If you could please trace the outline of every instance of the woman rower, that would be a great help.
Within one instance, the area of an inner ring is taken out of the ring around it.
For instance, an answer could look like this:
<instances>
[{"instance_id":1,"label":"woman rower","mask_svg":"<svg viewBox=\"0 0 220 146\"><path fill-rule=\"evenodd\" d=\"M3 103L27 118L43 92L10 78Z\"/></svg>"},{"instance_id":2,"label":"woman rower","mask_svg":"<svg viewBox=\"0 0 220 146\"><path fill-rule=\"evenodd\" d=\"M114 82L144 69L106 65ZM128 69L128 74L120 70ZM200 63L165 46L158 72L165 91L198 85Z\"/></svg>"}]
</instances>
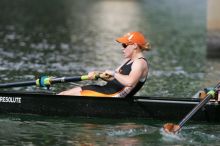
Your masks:
<instances>
[{"instance_id":1,"label":"woman rower","mask_svg":"<svg viewBox=\"0 0 220 146\"><path fill-rule=\"evenodd\" d=\"M101 74L105 76L101 76L103 80L107 81L107 83L106 84L102 86L98 85L88 85L86 86L73 88L62 92L58 94L61 95L70 95L85 96L108 97L125 97L134 95L143 85L146 81L149 69L148 63L146 59L145 57L144 59L143 51L147 51L150 50L150 44L143 34L139 32L130 32L121 37L116 39L117 42L122 44L122 51L125 59L121 66L118 67L115 71L107 70ZM98 72L95 71L88 73L89 79L92 79L91 80L96 78L97 73Z\"/></svg>"}]
</instances>

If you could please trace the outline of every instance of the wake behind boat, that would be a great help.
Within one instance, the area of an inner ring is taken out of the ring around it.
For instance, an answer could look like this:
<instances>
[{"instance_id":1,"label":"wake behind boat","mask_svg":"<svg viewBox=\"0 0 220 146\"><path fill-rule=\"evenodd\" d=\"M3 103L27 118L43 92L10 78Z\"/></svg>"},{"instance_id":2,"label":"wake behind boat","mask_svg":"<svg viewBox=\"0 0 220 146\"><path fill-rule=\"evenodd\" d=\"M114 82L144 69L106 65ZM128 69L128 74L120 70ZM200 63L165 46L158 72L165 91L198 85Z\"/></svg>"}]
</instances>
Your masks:
<instances>
[{"instance_id":1,"label":"wake behind boat","mask_svg":"<svg viewBox=\"0 0 220 146\"><path fill-rule=\"evenodd\" d=\"M0 91L0 114L12 114L16 113L23 114L34 114L54 116L65 116L88 117L111 118L140 118L158 120L177 120L181 119L183 115L185 115L199 103L199 98L183 98L147 97L137 96L125 98L115 98L93 97L66 96L57 95L50 93L16 92L4 92ZM215 122L220 123L220 116L218 115L220 111L220 105L216 102L210 101L193 116L192 120L196 121Z\"/></svg>"}]
</instances>

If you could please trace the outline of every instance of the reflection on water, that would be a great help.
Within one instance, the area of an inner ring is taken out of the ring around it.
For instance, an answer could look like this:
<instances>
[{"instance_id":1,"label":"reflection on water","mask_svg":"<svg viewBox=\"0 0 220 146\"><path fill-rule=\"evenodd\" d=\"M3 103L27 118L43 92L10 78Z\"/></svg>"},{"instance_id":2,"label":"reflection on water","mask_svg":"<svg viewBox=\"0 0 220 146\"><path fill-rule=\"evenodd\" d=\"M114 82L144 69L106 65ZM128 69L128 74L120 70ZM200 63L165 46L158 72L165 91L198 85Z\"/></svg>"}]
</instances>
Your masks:
<instances>
[{"instance_id":1,"label":"reflection on water","mask_svg":"<svg viewBox=\"0 0 220 146\"><path fill-rule=\"evenodd\" d=\"M23 0L17 1L7 1L5 0L0 2L0 55L0 72L1 82L28 80L33 80L37 74L44 74L56 76L72 76L86 73L92 70L114 69L120 64L122 57L120 47L114 40L118 37L127 32L136 30L141 31L148 36L154 50L146 54L150 64L150 71L148 81L138 95L159 96L168 96L189 97L201 88L205 72L205 48L206 0L190 0L180 1L172 0L166 1L162 0L156 1L152 0L148 1L143 0L137 1L124 0L122 1L97 0L83 0L79 1L65 0L60 1L56 0L39 1L31 0L27 1ZM57 85L52 89L57 92L65 88L69 88L69 84L64 85ZM18 88L14 90L36 90L35 86L27 88ZM83 82L81 84L91 83L89 82Z\"/></svg>"},{"instance_id":2,"label":"reflection on water","mask_svg":"<svg viewBox=\"0 0 220 146\"><path fill-rule=\"evenodd\" d=\"M156 121L136 120L127 119L121 120L100 119L66 118L61 118L55 117L51 118L40 116L33 115L29 116L21 115L1 115L0 120L0 141L1 145L31 145L35 146L42 145L120 145L118 146L127 145L209 145L210 143L213 145L219 145L220 125L205 125L198 123L188 125L182 129L181 133L174 135L169 135L163 132L161 128L164 123Z\"/></svg>"}]
</instances>

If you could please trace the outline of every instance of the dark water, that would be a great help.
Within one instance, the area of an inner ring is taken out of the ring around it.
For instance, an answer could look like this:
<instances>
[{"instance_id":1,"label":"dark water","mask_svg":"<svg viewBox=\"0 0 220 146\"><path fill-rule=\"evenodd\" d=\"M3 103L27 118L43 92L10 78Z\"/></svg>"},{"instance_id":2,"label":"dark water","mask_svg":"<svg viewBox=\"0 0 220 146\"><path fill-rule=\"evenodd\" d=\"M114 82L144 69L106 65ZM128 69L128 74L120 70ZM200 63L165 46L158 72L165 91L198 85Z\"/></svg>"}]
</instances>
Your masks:
<instances>
[{"instance_id":1,"label":"dark water","mask_svg":"<svg viewBox=\"0 0 220 146\"><path fill-rule=\"evenodd\" d=\"M113 0L83 0L79 1L65 0L49 0L45 1L41 0L19 0L13 1L1 0L0 3L0 73L1 82L17 81L24 80L33 80L38 74L44 74L54 76L72 76L86 73L92 70L98 70L113 69L120 65L122 58L120 47L114 40L123 34L130 31L142 31L149 39L152 45L153 51L146 54L150 64L150 72L148 81L145 86L139 93L139 95L161 96L172 96L189 97L201 88L205 72L205 49L206 19L206 0L188 0L184 1L180 0L161 0L157 1L151 0L147 1L141 0L137 1L121 0L117 1ZM58 92L71 86L67 85L54 86L54 91ZM21 90L36 90L36 87L29 87ZM88 82L80 84L87 84Z\"/></svg>"},{"instance_id":2,"label":"dark water","mask_svg":"<svg viewBox=\"0 0 220 146\"><path fill-rule=\"evenodd\" d=\"M146 54L150 64L150 71L147 83L137 95L183 97L189 97L202 87L206 75L205 66L206 60L205 56L206 41L206 0L138 0L134 1L130 0L84 0L77 1L69 0L15 0L11 1L5 0L0 0L0 82L7 82L33 80L38 74L43 74L55 76L72 76L84 74L93 70L98 70L113 69L117 67L122 59L120 47L114 40L123 34L130 31L142 31L149 39L154 49ZM163 134L160 130L163 122L136 120L130 120L80 119L72 118L72 119L29 116L25 117L21 116L12 116L9 115L0 117L0 145L96 145L207 145L211 144L218 145L219 141L219 134L220 129L219 125L195 124L191 124L182 131L181 135L171 137ZM75 85L67 84L53 86L52 91L58 92ZM12 90L32 91L45 90L34 87L16 88ZM80 85L88 84L92 82L81 82Z\"/></svg>"},{"instance_id":3,"label":"dark water","mask_svg":"<svg viewBox=\"0 0 220 146\"><path fill-rule=\"evenodd\" d=\"M167 135L161 130L162 122L154 121L134 120L130 119L124 120L96 119L67 118L53 118L37 116L11 115L1 116L0 123L0 135L1 133L0 141L1 145L12 145L35 146L46 146L50 145L57 146L61 145L74 146L91 146L95 145L99 146L110 145L131 146L154 145L219 145L220 137L220 132L215 129L219 129L220 127L219 125L212 125L191 123L191 125L183 128L182 132L176 135Z\"/></svg>"}]
</instances>

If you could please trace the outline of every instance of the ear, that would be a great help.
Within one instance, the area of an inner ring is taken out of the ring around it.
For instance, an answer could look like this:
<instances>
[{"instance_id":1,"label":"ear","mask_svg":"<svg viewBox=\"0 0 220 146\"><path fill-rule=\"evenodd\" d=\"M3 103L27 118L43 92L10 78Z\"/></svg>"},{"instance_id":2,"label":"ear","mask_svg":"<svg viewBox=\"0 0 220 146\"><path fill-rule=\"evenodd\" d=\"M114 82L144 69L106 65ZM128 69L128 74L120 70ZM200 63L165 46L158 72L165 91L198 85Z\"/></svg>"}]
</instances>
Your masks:
<instances>
[{"instance_id":1,"label":"ear","mask_svg":"<svg viewBox=\"0 0 220 146\"><path fill-rule=\"evenodd\" d=\"M135 42L133 45L135 49L138 47L138 46Z\"/></svg>"}]
</instances>

